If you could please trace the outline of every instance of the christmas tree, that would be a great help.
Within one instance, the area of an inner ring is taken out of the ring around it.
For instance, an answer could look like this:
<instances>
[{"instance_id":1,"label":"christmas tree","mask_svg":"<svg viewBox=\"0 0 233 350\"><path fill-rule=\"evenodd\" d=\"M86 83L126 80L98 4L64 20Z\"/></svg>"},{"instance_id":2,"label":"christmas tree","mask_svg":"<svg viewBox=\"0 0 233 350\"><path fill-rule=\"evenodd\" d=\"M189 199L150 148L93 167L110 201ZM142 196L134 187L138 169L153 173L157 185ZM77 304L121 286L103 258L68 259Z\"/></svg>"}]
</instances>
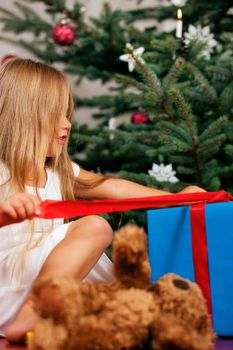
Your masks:
<instances>
[{"instance_id":1,"label":"christmas tree","mask_svg":"<svg viewBox=\"0 0 233 350\"><path fill-rule=\"evenodd\" d=\"M99 120L99 126L93 131L88 125L74 126L70 142L70 152L73 158L87 169L119 175L146 185L175 192L189 184L197 184L212 192L223 188L233 194L232 176L233 172L233 123L232 114L233 102L232 91L233 87L232 34L232 12L230 0L216 0L209 3L197 0L172 0L162 6L157 5L138 9L135 1L135 9L128 11L120 9L112 10L110 3L104 4L102 12L97 18L86 18L84 3L75 2L72 8L67 7L65 0L43 0L46 10L51 16L51 22L42 18L28 5L29 1L15 3L22 16L0 7L1 20L4 24L4 29L18 34L29 31L36 37L31 41L7 39L27 49L40 59L50 63L63 62L65 72L75 76L78 84L84 76L91 81L99 79L104 83L114 81L114 88L110 89L108 94L82 99L75 95L76 107L86 106L99 108L99 113L93 113L93 118ZM176 27L169 32L161 32L161 22L171 19ZM116 118L127 112L131 116L130 120L119 125ZM150 25L140 29L137 23L150 20ZM138 213L131 213L140 223Z\"/></svg>"}]
</instances>

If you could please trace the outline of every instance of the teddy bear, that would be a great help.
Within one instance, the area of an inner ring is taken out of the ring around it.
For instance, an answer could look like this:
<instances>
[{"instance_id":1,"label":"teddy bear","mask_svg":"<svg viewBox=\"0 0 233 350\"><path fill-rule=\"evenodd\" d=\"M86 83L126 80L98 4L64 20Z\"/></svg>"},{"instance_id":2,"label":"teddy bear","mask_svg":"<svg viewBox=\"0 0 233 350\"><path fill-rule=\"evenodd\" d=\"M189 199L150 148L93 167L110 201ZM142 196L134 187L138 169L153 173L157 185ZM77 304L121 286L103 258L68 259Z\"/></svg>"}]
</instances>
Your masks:
<instances>
[{"instance_id":1,"label":"teddy bear","mask_svg":"<svg viewBox=\"0 0 233 350\"><path fill-rule=\"evenodd\" d=\"M198 285L172 273L165 275L152 284L150 277L151 271L147 251L147 237L143 229L129 223L115 233L112 252L114 281L110 283L91 283L81 282L69 277L58 277L37 284L34 289L34 295L36 308L39 318L29 345L29 350L134 350L144 349L161 350L212 350L215 337L202 293Z\"/></svg>"}]
</instances>

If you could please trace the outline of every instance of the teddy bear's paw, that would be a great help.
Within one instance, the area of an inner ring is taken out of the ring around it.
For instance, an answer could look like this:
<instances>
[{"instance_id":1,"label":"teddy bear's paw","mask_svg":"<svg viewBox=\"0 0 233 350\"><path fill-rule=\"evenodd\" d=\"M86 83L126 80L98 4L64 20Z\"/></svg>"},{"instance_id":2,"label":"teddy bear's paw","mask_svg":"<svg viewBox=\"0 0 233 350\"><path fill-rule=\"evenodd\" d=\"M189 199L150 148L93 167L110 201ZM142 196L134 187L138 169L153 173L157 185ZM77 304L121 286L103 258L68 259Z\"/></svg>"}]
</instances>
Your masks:
<instances>
[{"instance_id":1,"label":"teddy bear's paw","mask_svg":"<svg viewBox=\"0 0 233 350\"><path fill-rule=\"evenodd\" d=\"M151 271L148 259L147 248L147 237L143 229L136 226L137 225L128 224L120 229L115 233L115 237L113 243L113 254L114 270L114 274L117 280L127 287L132 287L144 289L148 288L150 284L150 275Z\"/></svg>"},{"instance_id":2,"label":"teddy bear's paw","mask_svg":"<svg viewBox=\"0 0 233 350\"><path fill-rule=\"evenodd\" d=\"M37 312L43 317L51 317L57 321L62 320L64 321L72 311L70 310L77 310L74 312L82 314L83 310L83 306L82 299L80 296L79 290L82 283L78 283L75 279L68 277L59 276L36 284L33 291L36 302L35 301Z\"/></svg>"},{"instance_id":3,"label":"teddy bear's paw","mask_svg":"<svg viewBox=\"0 0 233 350\"><path fill-rule=\"evenodd\" d=\"M35 328L29 343L28 345L28 349L31 350L65 350L63 349L69 350L68 343L68 334L65 328L61 325L55 325L51 319L46 319L39 321Z\"/></svg>"}]
</instances>

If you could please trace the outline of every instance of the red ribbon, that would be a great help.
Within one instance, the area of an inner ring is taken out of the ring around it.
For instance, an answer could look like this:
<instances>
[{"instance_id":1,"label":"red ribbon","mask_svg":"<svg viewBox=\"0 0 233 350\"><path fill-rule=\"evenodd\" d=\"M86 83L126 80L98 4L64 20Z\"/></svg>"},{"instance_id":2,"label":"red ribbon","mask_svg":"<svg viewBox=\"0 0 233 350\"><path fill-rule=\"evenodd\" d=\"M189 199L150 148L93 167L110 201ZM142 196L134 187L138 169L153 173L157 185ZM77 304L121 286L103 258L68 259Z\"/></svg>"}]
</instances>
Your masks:
<instances>
[{"instance_id":1,"label":"red ribbon","mask_svg":"<svg viewBox=\"0 0 233 350\"><path fill-rule=\"evenodd\" d=\"M108 213L136 209L162 208L176 206L191 205L191 213L192 249L193 255L195 280L200 286L207 301L208 310L210 314L212 313L209 271L208 264L208 252L206 235L205 216L205 204L208 203L225 202L233 200L233 196L222 190L217 192L207 192L179 194L173 194L169 195L140 198L119 199L111 200L67 200L61 201L51 200L47 200L41 203L41 213L38 217L47 219L62 218L69 218L88 215Z\"/></svg>"},{"instance_id":2,"label":"red ribbon","mask_svg":"<svg viewBox=\"0 0 233 350\"><path fill-rule=\"evenodd\" d=\"M210 316L212 313L212 306L211 299L210 282L208 260L208 253L206 232L205 217L205 203L201 203L192 206L190 212L191 225L192 241L192 248L194 271L194 276L195 280L201 288L206 300L208 309Z\"/></svg>"},{"instance_id":3,"label":"red ribbon","mask_svg":"<svg viewBox=\"0 0 233 350\"><path fill-rule=\"evenodd\" d=\"M200 202L208 203L221 202L233 200L232 196L223 190L218 192L204 192L187 194L174 194L168 195L138 198L102 200L65 200L61 201L55 200L47 200L41 203L41 214L38 216L45 219L64 218L69 218L88 215L108 213L121 211L138 209L161 208L177 206L190 205Z\"/></svg>"}]
</instances>

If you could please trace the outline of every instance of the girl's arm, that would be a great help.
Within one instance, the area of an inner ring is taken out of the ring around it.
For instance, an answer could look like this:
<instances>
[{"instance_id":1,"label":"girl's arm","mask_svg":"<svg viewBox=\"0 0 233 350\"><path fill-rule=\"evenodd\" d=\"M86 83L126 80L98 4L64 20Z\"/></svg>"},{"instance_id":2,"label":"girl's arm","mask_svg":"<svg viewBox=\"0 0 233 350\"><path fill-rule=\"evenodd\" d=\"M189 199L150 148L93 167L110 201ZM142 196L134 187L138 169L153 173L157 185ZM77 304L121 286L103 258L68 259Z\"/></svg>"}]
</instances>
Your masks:
<instances>
[{"instance_id":1,"label":"girl's arm","mask_svg":"<svg viewBox=\"0 0 233 350\"><path fill-rule=\"evenodd\" d=\"M116 178L107 177L104 181L100 181L103 177L103 176L81 169L75 187L74 193L76 198L111 199L132 198L136 198L153 196L166 195L171 194L170 192L159 190L141 185L127 180ZM204 190L197 186L189 186L180 191L181 193L204 192ZM90 184L90 186L81 185L82 183ZM94 187L91 186L92 183L98 183Z\"/></svg>"},{"instance_id":2,"label":"girl's arm","mask_svg":"<svg viewBox=\"0 0 233 350\"><path fill-rule=\"evenodd\" d=\"M20 222L26 219L32 219L36 214L40 214L40 210L39 205L40 205L40 201L36 196L25 193L16 193L9 197L4 202L0 203L0 227L10 224Z\"/></svg>"}]
</instances>

